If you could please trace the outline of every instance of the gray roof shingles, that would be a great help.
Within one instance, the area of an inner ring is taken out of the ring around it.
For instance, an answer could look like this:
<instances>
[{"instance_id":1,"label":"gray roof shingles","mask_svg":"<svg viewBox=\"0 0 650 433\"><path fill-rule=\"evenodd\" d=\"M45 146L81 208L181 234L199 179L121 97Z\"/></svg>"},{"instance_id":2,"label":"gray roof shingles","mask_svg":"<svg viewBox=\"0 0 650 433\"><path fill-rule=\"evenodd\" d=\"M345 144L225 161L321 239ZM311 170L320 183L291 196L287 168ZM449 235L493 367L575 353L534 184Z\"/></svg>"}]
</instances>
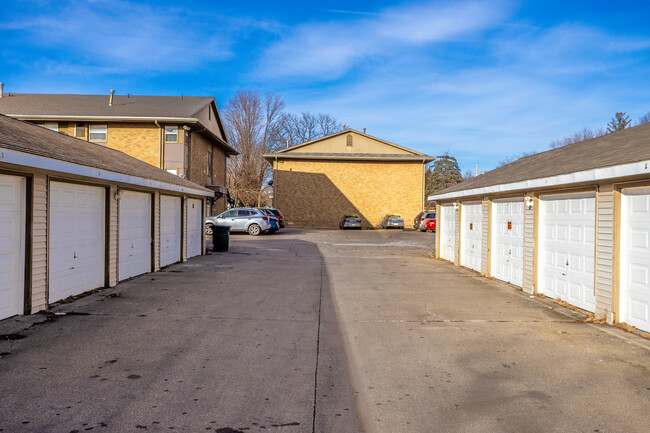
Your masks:
<instances>
[{"instance_id":1,"label":"gray roof shingles","mask_svg":"<svg viewBox=\"0 0 650 433\"><path fill-rule=\"evenodd\" d=\"M212 97L149 96L114 95L113 105L109 107L109 95L36 94L13 94L9 93L0 98L0 109L3 114L12 115L37 116L35 115L86 116L146 117L166 117L189 118L200 109L214 100Z\"/></svg>"},{"instance_id":2,"label":"gray roof shingles","mask_svg":"<svg viewBox=\"0 0 650 433\"><path fill-rule=\"evenodd\" d=\"M0 114L0 148L2 148L95 168L126 175L153 180L170 184L207 192L212 192L201 186L160 169L121 152L101 145L75 138L35 125Z\"/></svg>"},{"instance_id":3,"label":"gray roof shingles","mask_svg":"<svg viewBox=\"0 0 650 433\"><path fill-rule=\"evenodd\" d=\"M605 167L650 160L650 122L618 132L525 157L440 191L432 194L436 195L463 191L471 189L486 187L522 181L549 177Z\"/></svg>"}]
</instances>

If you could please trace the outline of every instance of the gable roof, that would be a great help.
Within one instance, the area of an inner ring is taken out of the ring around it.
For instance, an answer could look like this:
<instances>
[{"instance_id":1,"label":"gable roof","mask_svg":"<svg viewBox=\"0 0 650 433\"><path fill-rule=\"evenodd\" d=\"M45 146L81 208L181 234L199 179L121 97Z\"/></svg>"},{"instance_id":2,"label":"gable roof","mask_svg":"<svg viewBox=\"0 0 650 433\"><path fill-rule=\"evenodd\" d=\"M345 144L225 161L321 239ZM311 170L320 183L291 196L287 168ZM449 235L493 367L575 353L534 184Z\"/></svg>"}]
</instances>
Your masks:
<instances>
[{"instance_id":1,"label":"gable roof","mask_svg":"<svg viewBox=\"0 0 650 433\"><path fill-rule=\"evenodd\" d=\"M416 155L427 156L423 154L415 151L384 140L378 138L358 131L350 128L348 128L337 132L302 143L274 152L277 153L287 153L297 149L309 146L315 143L330 139L337 136L346 134L352 132L362 136L379 142L384 144L410 153Z\"/></svg>"},{"instance_id":2,"label":"gable roof","mask_svg":"<svg viewBox=\"0 0 650 433\"><path fill-rule=\"evenodd\" d=\"M0 114L0 148L59 161L107 171L141 179L145 179L154 181L167 186L171 185L181 187L206 196L213 196L213 191L170 173L116 150L94 143L82 140ZM0 162L12 162L7 157ZM177 191L179 188L170 188Z\"/></svg>"},{"instance_id":3,"label":"gable roof","mask_svg":"<svg viewBox=\"0 0 650 433\"><path fill-rule=\"evenodd\" d=\"M276 151L274 153L263 155L268 160L279 158L304 159L358 159L371 160L375 159L392 160L410 160L431 162L434 158L427 155L358 131L353 129L348 128L338 132ZM378 142L406 153L361 154L355 153L312 153L308 151L308 147L314 144L342 135L353 133ZM302 152L295 152L300 149Z\"/></svg>"},{"instance_id":4,"label":"gable roof","mask_svg":"<svg viewBox=\"0 0 650 433\"><path fill-rule=\"evenodd\" d=\"M429 198L434 200L469 194L460 194L472 190L500 186L570 174L640 162L650 160L650 122L641 125L592 139L525 157L503 166L435 193ZM570 178L563 183L572 183ZM584 177L575 177L576 181Z\"/></svg>"},{"instance_id":5,"label":"gable roof","mask_svg":"<svg viewBox=\"0 0 650 433\"><path fill-rule=\"evenodd\" d=\"M158 96L126 95L114 94L112 106L109 106L110 95L41 94L4 93L0 101L0 113L20 119L38 120L117 121L154 121L186 123L199 123L209 131L211 136L230 154L238 154L235 150L227 144L227 137L214 97ZM204 125L195 115L209 105L215 110L219 131L225 139L219 138L215 131L210 130L210 125Z\"/></svg>"}]
</instances>

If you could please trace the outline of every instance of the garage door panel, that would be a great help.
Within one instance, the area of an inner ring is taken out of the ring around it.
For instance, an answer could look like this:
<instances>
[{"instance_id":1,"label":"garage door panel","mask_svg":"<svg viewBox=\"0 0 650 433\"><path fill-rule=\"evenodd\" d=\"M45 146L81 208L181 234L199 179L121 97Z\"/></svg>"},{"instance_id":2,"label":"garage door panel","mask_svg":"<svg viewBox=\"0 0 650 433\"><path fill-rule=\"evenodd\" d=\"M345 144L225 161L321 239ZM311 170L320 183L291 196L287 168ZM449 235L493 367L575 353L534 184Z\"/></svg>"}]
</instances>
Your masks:
<instances>
[{"instance_id":1,"label":"garage door panel","mask_svg":"<svg viewBox=\"0 0 650 433\"><path fill-rule=\"evenodd\" d=\"M542 196L540 202L541 210L540 215L541 219L540 224L541 228L539 250L544 257L553 256L553 262L545 261L540 268L539 292L553 298L558 298L589 311L595 311L594 280L595 207L595 193Z\"/></svg>"},{"instance_id":2,"label":"garage door panel","mask_svg":"<svg viewBox=\"0 0 650 433\"><path fill-rule=\"evenodd\" d=\"M180 197L169 196L161 195L161 223L160 227L161 235L160 256L161 266L166 266L180 261L181 257L181 201Z\"/></svg>"},{"instance_id":3,"label":"garage door panel","mask_svg":"<svg viewBox=\"0 0 650 433\"><path fill-rule=\"evenodd\" d=\"M24 305L24 268L25 246L25 198L26 190L24 177L0 175L0 319L2 319L23 313Z\"/></svg>"},{"instance_id":4,"label":"garage door panel","mask_svg":"<svg viewBox=\"0 0 650 433\"><path fill-rule=\"evenodd\" d=\"M441 207L440 224L439 231L441 251L441 258L450 261L455 261L456 238L455 233L455 210L453 205L442 205Z\"/></svg>"},{"instance_id":5,"label":"garage door panel","mask_svg":"<svg viewBox=\"0 0 650 433\"><path fill-rule=\"evenodd\" d=\"M187 204L187 254L188 258L200 255L201 253L201 248L204 225L204 219L202 215L202 200L196 199L188 199Z\"/></svg>"},{"instance_id":6,"label":"garage door panel","mask_svg":"<svg viewBox=\"0 0 650 433\"><path fill-rule=\"evenodd\" d=\"M104 285L105 249L105 189L100 187L63 183L53 181L50 185L50 243L49 302L54 302Z\"/></svg>"},{"instance_id":7,"label":"garage door panel","mask_svg":"<svg viewBox=\"0 0 650 433\"><path fill-rule=\"evenodd\" d=\"M521 286L523 282L523 200L514 200L494 201L492 208L492 276L515 285Z\"/></svg>"},{"instance_id":8,"label":"garage door panel","mask_svg":"<svg viewBox=\"0 0 650 433\"><path fill-rule=\"evenodd\" d=\"M620 291L620 320L650 333L650 188L634 188L622 190L621 206L621 241L620 250L621 254Z\"/></svg>"},{"instance_id":9,"label":"garage door panel","mask_svg":"<svg viewBox=\"0 0 650 433\"><path fill-rule=\"evenodd\" d=\"M146 273L151 271L151 194L132 191L124 191L120 200L119 217L119 279L122 280Z\"/></svg>"},{"instance_id":10,"label":"garage door panel","mask_svg":"<svg viewBox=\"0 0 650 433\"><path fill-rule=\"evenodd\" d=\"M475 203L463 203L461 214L461 241L460 264L469 268L480 272L481 268L482 240L482 205L479 201Z\"/></svg>"}]
</instances>

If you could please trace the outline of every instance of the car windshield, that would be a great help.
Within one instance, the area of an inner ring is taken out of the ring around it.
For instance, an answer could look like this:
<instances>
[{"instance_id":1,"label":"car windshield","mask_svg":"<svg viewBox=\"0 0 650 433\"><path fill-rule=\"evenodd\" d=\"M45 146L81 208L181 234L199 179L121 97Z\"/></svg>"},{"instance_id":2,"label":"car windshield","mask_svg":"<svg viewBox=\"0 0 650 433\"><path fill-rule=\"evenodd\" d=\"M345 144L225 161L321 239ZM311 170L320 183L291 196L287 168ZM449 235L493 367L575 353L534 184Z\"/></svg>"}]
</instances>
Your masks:
<instances>
[{"instance_id":1,"label":"car windshield","mask_svg":"<svg viewBox=\"0 0 650 433\"><path fill-rule=\"evenodd\" d=\"M344 218L360 218L356 215L345 215Z\"/></svg>"},{"instance_id":2,"label":"car windshield","mask_svg":"<svg viewBox=\"0 0 650 433\"><path fill-rule=\"evenodd\" d=\"M270 211L273 215L278 216L280 216L281 215L279 211L280 210L274 209L269 209L269 213Z\"/></svg>"},{"instance_id":3,"label":"car windshield","mask_svg":"<svg viewBox=\"0 0 650 433\"><path fill-rule=\"evenodd\" d=\"M436 213L428 213L426 217L429 218L436 218Z\"/></svg>"},{"instance_id":4,"label":"car windshield","mask_svg":"<svg viewBox=\"0 0 650 433\"><path fill-rule=\"evenodd\" d=\"M386 218L401 218L401 216L397 214L391 214L386 216L388 217Z\"/></svg>"}]
</instances>

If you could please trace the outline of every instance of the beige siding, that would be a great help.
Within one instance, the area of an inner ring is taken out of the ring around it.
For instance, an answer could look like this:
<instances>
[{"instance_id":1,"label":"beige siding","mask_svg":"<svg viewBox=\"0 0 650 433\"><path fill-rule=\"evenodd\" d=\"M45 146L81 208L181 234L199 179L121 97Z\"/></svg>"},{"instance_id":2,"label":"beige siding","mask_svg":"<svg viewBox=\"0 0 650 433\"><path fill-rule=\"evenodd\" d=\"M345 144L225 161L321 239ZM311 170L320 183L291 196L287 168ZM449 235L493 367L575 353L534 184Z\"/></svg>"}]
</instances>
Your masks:
<instances>
[{"instance_id":1,"label":"beige siding","mask_svg":"<svg viewBox=\"0 0 650 433\"><path fill-rule=\"evenodd\" d=\"M489 238L489 201L486 197L482 201L482 244L481 267L481 273L484 275L488 275L489 246L488 242Z\"/></svg>"},{"instance_id":2,"label":"beige siding","mask_svg":"<svg viewBox=\"0 0 650 433\"><path fill-rule=\"evenodd\" d=\"M614 267L614 190L613 185L601 185L597 194L596 239L596 249L595 253L596 257L595 283L596 291L596 315L599 317L606 317L609 313L613 312L613 303L614 281L613 279Z\"/></svg>"},{"instance_id":3,"label":"beige siding","mask_svg":"<svg viewBox=\"0 0 650 433\"><path fill-rule=\"evenodd\" d=\"M31 312L34 313L46 309L48 305L47 300L48 245L47 226L48 220L47 216L48 200L48 180L46 174L35 174L33 178L33 198L32 209L33 213L32 224L32 252L31 297Z\"/></svg>"},{"instance_id":4,"label":"beige siding","mask_svg":"<svg viewBox=\"0 0 650 433\"><path fill-rule=\"evenodd\" d=\"M534 207L528 208L524 203L524 223L523 256L523 281L522 285L523 291L532 294L534 293L534 250L535 246L534 241Z\"/></svg>"},{"instance_id":5,"label":"beige siding","mask_svg":"<svg viewBox=\"0 0 650 433\"><path fill-rule=\"evenodd\" d=\"M415 152L399 148L354 132L351 132L339 135L308 145L291 150L287 153L340 153L363 154L396 154L413 155ZM351 137L351 142L348 138ZM350 142L353 145L349 146Z\"/></svg>"},{"instance_id":6,"label":"beige siding","mask_svg":"<svg viewBox=\"0 0 650 433\"><path fill-rule=\"evenodd\" d=\"M111 185L109 190L108 199L108 220L107 224L108 234L108 246L107 250L108 270L108 286L112 287L118 284L118 246L119 242L118 221L119 201L114 198L117 191L117 185Z\"/></svg>"},{"instance_id":7,"label":"beige siding","mask_svg":"<svg viewBox=\"0 0 650 433\"><path fill-rule=\"evenodd\" d=\"M153 208L154 215L153 219L154 233L154 271L159 271L161 267L160 266L160 192L155 192L153 200L154 202L154 210Z\"/></svg>"}]
</instances>

